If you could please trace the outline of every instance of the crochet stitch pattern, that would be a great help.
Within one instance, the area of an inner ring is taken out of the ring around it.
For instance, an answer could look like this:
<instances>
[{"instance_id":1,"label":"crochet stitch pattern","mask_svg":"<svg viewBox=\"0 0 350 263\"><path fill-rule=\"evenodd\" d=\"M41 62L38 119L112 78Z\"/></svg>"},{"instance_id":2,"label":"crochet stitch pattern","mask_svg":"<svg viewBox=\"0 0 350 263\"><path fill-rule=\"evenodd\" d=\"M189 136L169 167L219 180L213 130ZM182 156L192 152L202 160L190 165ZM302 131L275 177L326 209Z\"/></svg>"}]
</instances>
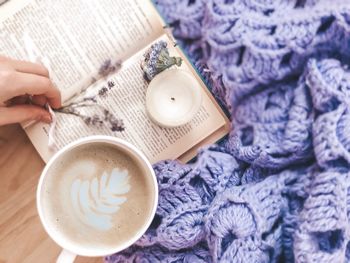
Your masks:
<instances>
[{"instance_id":1,"label":"crochet stitch pattern","mask_svg":"<svg viewBox=\"0 0 350 263\"><path fill-rule=\"evenodd\" d=\"M184 165L174 161L164 161L154 165L159 185L159 204L152 225L146 233L136 244L122 252L105 258L106 262L114 263L135 262L223 262L251 263L270 262L315 262L319 263L340 262L350 262L350 69L350 1L271 0L157 0L156 4L159 10L163 14L177 39L209 83L213 93L230 112L232 125L230 135L224 142L201 149L196 160L192 163Z\"/></svg>"}]
</instances>

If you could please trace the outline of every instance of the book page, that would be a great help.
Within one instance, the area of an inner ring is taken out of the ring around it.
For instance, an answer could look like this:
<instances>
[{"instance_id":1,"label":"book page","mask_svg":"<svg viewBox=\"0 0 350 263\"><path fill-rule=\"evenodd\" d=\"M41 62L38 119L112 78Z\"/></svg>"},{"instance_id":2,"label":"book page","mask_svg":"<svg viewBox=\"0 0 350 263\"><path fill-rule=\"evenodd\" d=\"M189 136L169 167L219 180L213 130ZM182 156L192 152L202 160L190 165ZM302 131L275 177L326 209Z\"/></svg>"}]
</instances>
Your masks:
<instances>
[{"instance_id":1,"label":"book page","mask_svg":"<svg viewBox=\"0 0 350 263\"><path fill-rule=\"evenodd\" d=\"M47 0L11 0L0 7L0 54L17 59L30 59L27 48L29 44L37 57L45 57L50 61L51 77L55 85L61 90L63 101L77 93L86 80L96 73L103 62L109 59L125 61L143 47L161 35L163 30L158 14L150 1L140 0L71 0L67 1Z\"/></svg>"},{"instance_id":2,"label":"book page","mask_svg":"<svg viewBox=\"0 0 350 263\"><path fill-rule=\"evenodd\" d=\"M117 116L123 119L126 127L125 131L121 132L113 132L107 127L93 127L86 125L82 119L76 116L61 114L57 114L58 121L56 129L56 137L58 149L62 147L68 143L85 136L96 134L102 134L114 136L124 139L139 148L147 157L153 163L165 159L173 159L177 158L193 147L224 126L227 122L222 114L206 92L206 88L202 82L203 101L201 109L191 122L183 126L176 128L162 128L152 123L146 114L145 103L145 98L148 84L144 79L140 64L143 59L143 55L148 46L127 61L123 66L120 72L111 77L108 81L112 81L115 85L108 89L106 96L102 97L98 96L97 103L107 108ZM49 126L44 124L37 124L27 129L26 131L41 155L46 162L53 153L48 150L47 143L47 137ZM164 34L158 41L161 39L168 42L171 55L179 56L180 54L172 45L172 41ZM82 110L82 114L92 116L97 109L93 107L87 107ZM192 68L185 62L180 68L192 72ZM97 84L95 88L99 91L103 86L108 87L106 82ZM42 140L46 137L46 141Z\"/></svg>"}]
</instances>

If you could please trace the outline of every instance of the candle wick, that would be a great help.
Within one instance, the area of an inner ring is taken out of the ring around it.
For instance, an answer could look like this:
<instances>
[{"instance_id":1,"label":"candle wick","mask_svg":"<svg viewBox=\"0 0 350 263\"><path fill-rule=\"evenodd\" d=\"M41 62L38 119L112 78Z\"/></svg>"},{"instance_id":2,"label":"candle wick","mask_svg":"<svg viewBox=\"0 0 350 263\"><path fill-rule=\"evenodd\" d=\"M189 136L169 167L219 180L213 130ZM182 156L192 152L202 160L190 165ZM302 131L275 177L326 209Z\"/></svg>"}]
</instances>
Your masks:
<instances>
[{"instance_id":1,"label":"candle wick","mask_svg":"<svg viewBox=\"0 0 350 263\"><path fill-rule=\"evenodd\" d=\"M173 97L170 98L172 99L170 100L175 101L175 98Z\"/></svg>"}]
</instances>

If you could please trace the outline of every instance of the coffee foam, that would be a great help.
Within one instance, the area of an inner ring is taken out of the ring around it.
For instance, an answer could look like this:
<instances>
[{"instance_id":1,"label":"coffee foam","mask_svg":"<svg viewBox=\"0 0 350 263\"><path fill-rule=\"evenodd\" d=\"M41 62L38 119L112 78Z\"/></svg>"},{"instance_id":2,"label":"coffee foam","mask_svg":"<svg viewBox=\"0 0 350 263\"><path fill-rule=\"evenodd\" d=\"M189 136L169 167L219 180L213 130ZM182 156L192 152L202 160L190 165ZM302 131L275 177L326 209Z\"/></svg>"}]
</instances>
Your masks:
<instances>
[{"instance_id":1,"label":"coffee foam","mask_svg":"<svg viewBox=\"0 0 350 263\"><path fill-rule=\"evenodd\" d=\"M90 145L84 145L70 151L56 162L49 171L50 176L46 176L45 187L42 198L44 216L58 235L62 236L68 242L81 246L104 249L121 245L131 239L145 223L150 216L154 201L153 185L151 176L147 176L144 168L139 161L130 156L124 150L102 143Z\"/></svg>"},{"instance_id":2,"label":"coffee foam","mask_svg":"<svg viewBox=\"0 0 350 263\"><path fill-rule=\"evenodd\" d=\"M125 195L130 191L129 174L127 170L122 171L117 168L114 168L109 176L105 171L100 178L94 176L92 180L82 180L78 178L73 181L70 193L71 199L76 215L81 221L90 226L100 230L109 230L113 227L112 216L117 213L121 205L127 201L127 197Z\"/></svg>"}]
</instances>

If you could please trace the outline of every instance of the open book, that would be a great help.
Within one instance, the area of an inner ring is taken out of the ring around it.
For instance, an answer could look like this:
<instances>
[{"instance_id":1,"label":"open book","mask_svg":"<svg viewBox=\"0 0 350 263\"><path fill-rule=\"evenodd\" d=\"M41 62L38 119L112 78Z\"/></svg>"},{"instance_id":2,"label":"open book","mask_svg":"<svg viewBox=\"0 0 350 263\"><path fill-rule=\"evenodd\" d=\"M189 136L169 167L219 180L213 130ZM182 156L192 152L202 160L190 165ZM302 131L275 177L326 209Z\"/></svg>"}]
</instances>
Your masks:
<instances>
[{"instance_id":1,"label":"open book","mask_svg":"<svg viewBox=\"0 0 350 263\"><path fill-rule=\"evenodd\" d=\"M0 7L0 54L19 59L28 59L24 37L30 37L33 51L48 58L52 70L51 77L55 85L61 90L63 102L74 99L81 91L82 83L98 70L102 63L110 58L119 59L124 63L121 70L108 78L115 83L115 88L109 91L108 96L97 101L124 121L126 131L113 133L110 129L90 127L79 117L57 113L56 140L57 148L61 148L68 143L85 136L97 134L103 134L122 138L138 147L148 158L153 163L163 159L179 159L184 162L194 157L198 148L202 145L215 142L226 135L229 129L229 121L206 87L197 73L180 49L174 45L174 40L164 28L164 22L150 0L75 0L65 1L43 0L11 0ZM145 96L148 84L144 78L140 64L146 51L151 45L160 40L167 41L170 55L182 57L183 62L180 68L191 72L203 88L203 101L201 109L191 122L179 128L162 128L151 122L146 113L145 106ZM37 123L25 128L26 133L45 162L55 153L48 148L48 136L49 124ZM98 82L94 88L99 89L107 83ZM88 114L94 109L86 108Z\"/></svg>"}]
</instances>

